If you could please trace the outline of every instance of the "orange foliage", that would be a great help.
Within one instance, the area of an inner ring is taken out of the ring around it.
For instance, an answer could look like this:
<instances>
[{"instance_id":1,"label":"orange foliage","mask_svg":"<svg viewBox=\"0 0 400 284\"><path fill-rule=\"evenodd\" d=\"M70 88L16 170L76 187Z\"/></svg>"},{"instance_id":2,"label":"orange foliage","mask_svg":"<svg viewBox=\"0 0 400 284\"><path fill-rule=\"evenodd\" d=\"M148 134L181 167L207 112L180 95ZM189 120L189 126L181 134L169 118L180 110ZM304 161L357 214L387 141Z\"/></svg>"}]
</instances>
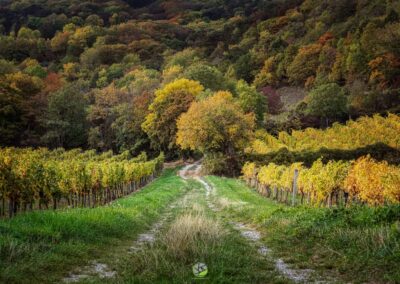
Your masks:
<instances>
[{"instance_id":1,"label":"orange foliage","mask_svg":"<svg viewBox=\"0 0 400 284\"><path fill-rule=\"evenodd\" d=\"M44 80L45 87L44 91L48 93L54 92L58 90L63 86L64 82L61 75L53 72L51 73L49 73Z\"/></svg>"},{"instance_id":2,"label":"orange foliage","mask_svg":"<svg viewBox=\"0 0 400 284\"><path fill-rule=\"evenodd\" d=\"M334 35L330 32L327 32L321 36L318 41L321 45L324 45L331 40L334 39Z\"/></svg>"}]
</instances>

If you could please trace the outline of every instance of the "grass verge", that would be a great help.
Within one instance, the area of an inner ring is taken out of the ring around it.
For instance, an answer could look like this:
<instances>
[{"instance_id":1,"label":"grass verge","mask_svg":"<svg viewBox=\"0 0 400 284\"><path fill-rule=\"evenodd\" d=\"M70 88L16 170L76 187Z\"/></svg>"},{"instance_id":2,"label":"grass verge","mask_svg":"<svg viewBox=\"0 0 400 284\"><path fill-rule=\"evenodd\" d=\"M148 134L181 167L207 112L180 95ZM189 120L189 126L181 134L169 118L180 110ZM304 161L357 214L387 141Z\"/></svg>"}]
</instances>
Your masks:
<instances>
[{"instance_id":1,"label":"grass verge","mask_svg":"<svg viewBox=\"0 0 400 284\"><path fill-rule=\"evenodd\" d=\"M378 208L359 207L349 208L319 208L299 207L293 208L278 204L257 194L243 183L237 180L217 177L207 177L217 188L216 199L230 200L234 204L242 201L242 206L225 206L222 213L226 219L236 219L242 222L255 224L265 235L264 240L277 256L284 258L286 262L291 263L295 266L313 268L318 271L324 271L325 275L332 274L337 280L345 282L350 281L356 283L400 283L400 271L399 267L400 259L400 206L394 206Z\"/></svg>"},{"instance_id":2,"label":"grass verge","mask_svg":"<svg viewBox=\"0 0 400 284\"><path fill-rule=\"evenodd\" d=\"M133 240L137 234L147 229L167 205L183 193L187 188L184 182L176 175L176 171L170 169L165 171L162 176L138 192L130 196L121 199L107 206L90 209L69 209L57 211L51 211L33 212L18 216L9 220L0 220L0 283L51 283L59 281L69 271L75 266L84 265L87 261L98 257L110 250L115 246L119 245L128 240Z\"/></svg>"}]
</instances>

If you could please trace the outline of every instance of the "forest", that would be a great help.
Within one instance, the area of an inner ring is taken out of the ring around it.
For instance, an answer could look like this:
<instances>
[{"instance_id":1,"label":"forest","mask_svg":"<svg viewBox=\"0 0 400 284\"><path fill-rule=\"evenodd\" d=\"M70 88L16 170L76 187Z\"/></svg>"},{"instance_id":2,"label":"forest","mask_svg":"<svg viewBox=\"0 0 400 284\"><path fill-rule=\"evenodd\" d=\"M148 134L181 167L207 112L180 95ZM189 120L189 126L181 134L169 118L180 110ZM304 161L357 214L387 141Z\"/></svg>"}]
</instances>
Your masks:
<instances>
[{"instance_id":1,"label":"forest","mask_svg":"<svg viewBox=\"0 0 400 284\"><path fill-rule=\"evenodd\" d=\"M302 130L309 127L324 128L338 122L379 113L383 115L399 112L400 40L399 3L395 1L245 1L89 1L21 1L1 1L0 40L0 97L1 107L0 144L4 146L95 149L100 152L111 150L116 154L128 150L133 156L145 151L154 155L163 150L168 159L192 155L179 146L176 140L176 120L189 109L192 102L212 97L214 93L221 91L230 92L233 103L239 105L239 116L253 113L256 119L248 125L236 125L250 129L263 129L274 135L282 131ZM194 147L196 151L210 152L214 155L228 151L241 152L244 147L237 145L214 145L211 140L207 147ZM243 132L244 137L237 137L238 141L253 139Z\"/></svg>"}]
</instances>

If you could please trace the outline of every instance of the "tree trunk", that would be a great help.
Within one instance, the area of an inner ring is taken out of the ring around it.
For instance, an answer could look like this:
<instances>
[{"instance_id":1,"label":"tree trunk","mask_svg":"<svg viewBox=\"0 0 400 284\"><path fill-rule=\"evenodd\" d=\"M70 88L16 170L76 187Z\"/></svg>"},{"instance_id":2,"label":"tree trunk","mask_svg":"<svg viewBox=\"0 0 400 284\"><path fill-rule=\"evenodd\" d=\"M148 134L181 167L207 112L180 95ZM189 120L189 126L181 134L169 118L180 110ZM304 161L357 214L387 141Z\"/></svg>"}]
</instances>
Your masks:
<instances>
[{"instance_id":1,"label":"tree trunk","mask_svg":"<svg viewBox=\"0 0 400 284\"><path fill-rule=\"evenodd\" d=\"M14 203L13 207L13 211L14 215L16 215L18 211L19 204L17 200L15 200Z\"/></svg>"},{"instance_id":2,"label":"tree trunk","mask_svg":"<svg viewBox=\"0 0 400 284\"><path fill-rule=\"evenodd\" d=\"M344 206L347 207L349 194L346 192L344 192Z\"/></svg>"},{"instance_id":3,"label":"tree trunk","mask_svg":"<svg viewBox=\"0 0 400 284\"><path fill-rule=\"evenodd\" d=\"M2 199L2 203L1 216L5 216L5 199L3 195Z\"/></svg>"},{"instance_id":4,"label":"tree trunk","mask_svg":"<svg viewBox=\"0 0 400 284\"><path fill-rule=\"evenodd\" d=\"M331 208L332 206L333 193L330 193L328 197L328 207Z\"/></svg>"},{"instance_id":5,"label":"tree trunk","mask_svg":"<svg viewBox=\"0 0 400 284\"><path fill-rule=\"evenodd\" d=\"M9 201L9 216L10 218L13 216L14 210L14 206L13 208L14 204L14 202L11 198Z\"/></svg>"}]
</instances>

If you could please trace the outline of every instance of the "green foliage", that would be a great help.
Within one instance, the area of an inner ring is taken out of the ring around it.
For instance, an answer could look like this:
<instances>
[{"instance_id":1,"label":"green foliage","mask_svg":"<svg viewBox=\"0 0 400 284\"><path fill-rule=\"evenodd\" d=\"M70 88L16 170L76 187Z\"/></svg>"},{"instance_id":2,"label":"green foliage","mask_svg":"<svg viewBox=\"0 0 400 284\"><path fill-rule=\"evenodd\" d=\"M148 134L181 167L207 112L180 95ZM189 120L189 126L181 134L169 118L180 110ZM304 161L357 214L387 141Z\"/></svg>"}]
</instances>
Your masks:
<instances>
[{"instance_id":1,"label":"green foliage","mask_svg":"<svg viewBox=\"0 0 400 284\"><path fill-rule=\"evenodd\" d=\"M37 30L32 30L28 28L24 27L22 27L18 32L17 36L18 38L31 39L37 39L41 36L39 31Z\"/></svg>"},{"instance_id":2,"label":"green foliage","mask_svg":"<svg viewBox=\"0 0 400 284\"><path fill-rule=\"evenodd\" d=\"M324 118L328 120L331 119L339 118L347 113L347 98L344 91L341 87L334 83L327 84L322 85L312 90L308 95L307 101L308 99L307 111L312 115L319 117Z\"/></svg>"},{"instance_id":3,"label":"green foliage","mask_svg":"<svg viewBox=\"0 0 400 284\"><path fill-rule=\"evenodd\" d=\"M0 76L2 76L6 74L14 73L17 70L14 64L11 62L4 59L0 59Z\"/></svg>"},{"instance_id":4,"label":"green foliage","mask_svg":"<svg viewBox=\"0 0 400 284\"><path fill-rule=\"evenodd\" d=\"M172 55L167 57L165 61L165 68L166 68L179 65L180 66L184 67L188 67L194 63L200 60L200 55L198 50L190 48L188 48L176 53Z\"/></svg>"},{"instance_id":5,"label":"green foliage","mask_svg":"<svg viewBox=\"0 0 400 284\"><path fill-rule=\"evenodd\" d=\"M238 95L238 101L240 105L245 113L255 113L257 123L260 125L264 122L264 115L268 110L267 104L266 97L256 90L256 88L248 85L245 81L241 80L237 82L236 91Z\"/></svg>"},{"instance_id":6,"label":"green foliage","mask_svg":"<svg viewBox=\"0 0 400 284\"><path fill-rule=\"evenodd\" d=\"M317 270L322 268L315 266L313 257L318 256L319 265L323 264L324 270L328 267L341 271L336 278L343 282L352 281L380 281L384 278L394 282L398 281L399 277L397 266L399 259L399 225L398 220L400 212L399 206L385 206L381 208L372 208L364 206L356 206L349 208L288 207L277 203L260 195L238 180L215 177L209 177L210 182L217 188L217 195L228 199L232 201L247 202L248 206L241 206L234 210L230 208L224 209L222 213L229 221L233 219L260 228L260 232L266 236L264 240L272 250L279 251L282 255L289 256L292 261L307 267L313 267ZM293 251L300 251L300 254L293 254Z\"/></svg>"},{"instance_id":7,"label":"green foliage","mask_svg":"<svg viewBox=\"0 0 400 284\"><path fill-rule=\"evenodd\" d=\"M227 156L222 153L218 152L213 153L213 152L206 154L203 160L202 165L206 174L210 175L229 176L233 176L237 175L240 171L239 164L238 166L237 161L233 161L232 158L228 158Z\"/></svg>"},{"instance_id":8,"label":"green foliage","mask_svg":"<svg viewBox=\"0 0 400 284\"><path fill-rule=\"evenodd\" d=\"M235 70L236 77L239 79L243 79L249 83L253 81L255 75L254 74L254 70L255 62L251 54L247 53L247 54L240 56L237 61L236 61L234 66Z\"/></svg>"},{"instance_id":9,"label":"green foliage","mask_svg":"<svg viewBox=\"0 0 400 284\"><path fill-rule=\"evenodd\" d=\"M215 67L207 64L201 63L196 63L189 66L184 72L183 76L194 81L199 81L203 85L205 89L209 89L213 91L217 91L226 90L230 87L227 81L224 77L222 73Z\"/></svg>"},{"instance_id":10,"label":"green foliage","mask_svg":"<svg viewBox=\"0 0 400 284\"><path fill-rule=\"evenodd\" d=\"M6 85L0 82L0 145L13 145L17 141L19 141L22 129L26 126L26 117L24 113L23 97L14 90L10 88Z\"/></svg>"},{"instance_id":11,"label":"green foliage","mask_svg":"<svg viewBox=\"0 0 400 284\"><path fill-rule=\"evenodd\" d=\"M109 68L105 69L102 69L99 73L99 77L96 83L98 88L103 88L107 86L113 81L123 76L124 72L123 66L120 64L112 64Z\"/></svg>"},{"instance_id":12,"label":"green foliage","mask_svg":"<svg viewBox=\"0 0 400 284\"><path fill-rule=\"evenodd\" d=\"M54 147L65 147L69 148L82 146L86 144L86 131L87 127L86 114L87 101L83 95L88 86L83 82L77 82L68 84L55 93L50 95L48 107L46 115L45 126L47 130L46 134L42 138L47 145Z\"/></svg>"},{"instance_id":13,"label":"green foliage","mask_svg":"<svg viewBox=\"0 0 400 284\"><path fill-rule=\"evenodd\" d=\"M68 209L56 211L33 212L19 215L12 219L0 221L0 227L2 231L0 238L0 249L2 261L0 265L0 282L20 282L33 277L40 283L58 282L61 277L60 271L67 272L78 266L83 266L94 257L98 257L100 251L104 251L104 247L114 247L125 243L146 230L149 223L153 223L160 215L160 209L171 203L184 192L184 184L174 171L167 170L162 177L142 190L129 197L121 199L108 206L93 208Z\"/></svg>"},{"instance_id":14,"label":"green foliage","mask_svg":"<svg viewBox=\"0 0 400 284\"><path fill-rule=\"evenodd\" d=\"M32 76L35 76L40 78L43 79L47 76L47 72L43 67L38 64L36 65L29 66L23 71L26 73Z\"/></svg>"}]
</instances>

